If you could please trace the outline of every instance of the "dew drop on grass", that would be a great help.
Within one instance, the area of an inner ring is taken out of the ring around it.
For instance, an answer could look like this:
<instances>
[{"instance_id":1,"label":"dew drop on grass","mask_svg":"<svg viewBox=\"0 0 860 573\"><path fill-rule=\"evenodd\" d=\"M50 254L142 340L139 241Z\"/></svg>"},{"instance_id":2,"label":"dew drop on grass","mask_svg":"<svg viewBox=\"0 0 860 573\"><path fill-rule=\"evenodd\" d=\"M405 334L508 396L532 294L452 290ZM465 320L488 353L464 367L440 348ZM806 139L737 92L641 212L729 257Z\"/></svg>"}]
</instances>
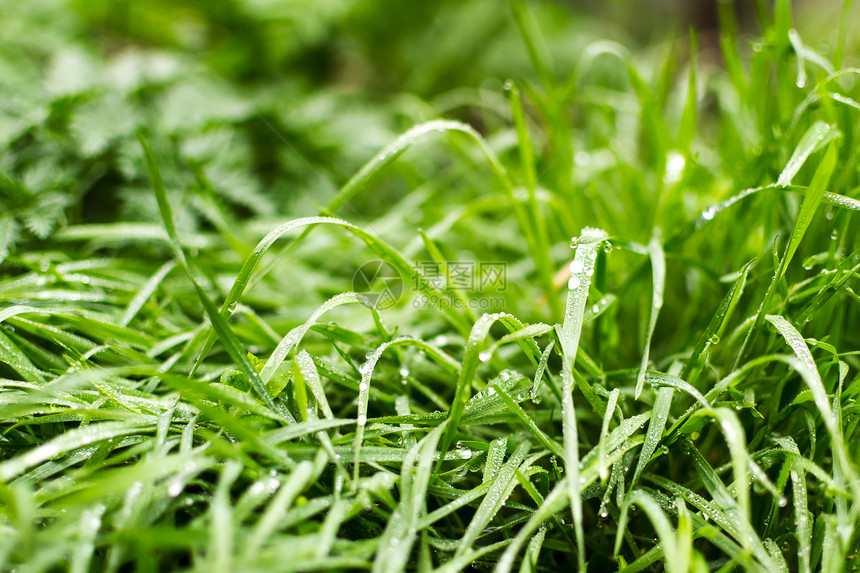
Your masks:
<instances>
[{"instance_id":1,"label":"dew drop on grass","mask_svg":"<svg viewBox=\"0 0 860 573\"><path fill-rule=\"evenodd\" d=\"M356 422L358 426L363 426L367 423L367 419L366 415L360 414L357 418Z\"/></svg>"},{"instance_id":2,"label":"dew drop on grass","mask_svg":"<svg viewBox=\"0 0 860 573\"><path fill-rule=\"evenodd\" d=\"M716 211L715 207L711 206L706 209L702 212L701 217L706 220L710 220L714 218Z\"/></svg>"},{"instance_id":3,"label":"dew drop on grass","mask_svg":"<svg viewBox=\"0 0 860 573\"><path fill-rule=\"evenodd\" d=\"M603 243L603 248L604 252L608 254L612 251L613 247L612 243L608 240Z\"/></svg>"},{"instance_id":4,"label":"dew drop on grass","mask_svg":"<svg viewBox=\"0 0 860 573\"><path fill-rule=\"evenodd\" d=\"M490 359L491 355L492 354L488 351L484 351L480 352L478 357L481 362L486 362Z\"/></svg>"},{"instance_id":5,"label":"dew drop on grass","mask_svg":"<svg viewBox=\"0 0 860 573\"><path fill-rule=\"evenodd\" d=\"M167 488L167 492L168 496L172 497L176 497L183 491L183 486L181 480L178 479L171 482Z\"/></svg>"},{"instance_id":6,"label":"dew drop on grass","mask_svg":"<svg viewBox=\"0 0 860 573\"><path fill-rule=\"evenodd\" d=\"M408 368L404 367L402 367L399 371L400 375L404 378L408 376L410 372L409 372Z\"/></svg>"},{"instance_id":7,"label":"dew drop on grass","mask_svg":"<svg viewBox=\"0 0 860 573\"><path fill-rule=\"evenodd\" d=\"M787 503L787 500L785 496L780 496L777 501L779 507L786 507Z\"/></svg>"},{"instance_id":8,"label":"dew drop on grass","mask_svg":"<svg viewBox=\"0 0 860 573\"><path fill-rule=\"evenodd\" d=\"M605 504L601 504L599 512L599 515L601 519L606 519L609 517L609 513L607 508Z\"/></svg>"},{"instance_id":9,"label":"dew drop on grass","mask_svg":"<svg viewBox=\"0 0 860 573\"><path fill-rule=\"evenodd\" d=\"M265 489L265 484L261 481L255 481L252 485L249 491L249 495L256 496L262 494Z\"/></svg>"},{"instance_id":10,"label":"dew drop on grass","mask_svg":"<svg viewBox=\"0 0 860 573\"><path fill-rule=\"evenodd\" d=\"M571 273L576 274L581 273L583 269L583 264L582 260L577 259L572 261L569 266Z\"/></svg>"},{"instance_id":11,"label":"dew drop on grass","mask_svg":"<svg viewBox=\"0 0 860 573\"><path fill-rule=\"evenodd\" d=\"M571 290L577 289L580 286L581 282L580 278L576 276L571 276L568 282L568 289Z\"/></svg>"},{"instance_id":12,"label":"dew drop on grass","mask_svg":"<svg viewBox=\"0 0 860 573\"><path fill-rule=\"evenodd\" d=\"M359 385L359 390L360 392L364 392L368 390L368 384L364 382L361 382Z\"/></svg>"},{"instance_id":13,"label":"dew drop on grass","mask_svg":"<svg viewBox=\"0 0 860 573\"><path fill-rule=\"evenodd\" d=\"M597 314L599 313L600 309L599 305L595 304L592 308L592 313Z\"/></svg>"}]
</instances>

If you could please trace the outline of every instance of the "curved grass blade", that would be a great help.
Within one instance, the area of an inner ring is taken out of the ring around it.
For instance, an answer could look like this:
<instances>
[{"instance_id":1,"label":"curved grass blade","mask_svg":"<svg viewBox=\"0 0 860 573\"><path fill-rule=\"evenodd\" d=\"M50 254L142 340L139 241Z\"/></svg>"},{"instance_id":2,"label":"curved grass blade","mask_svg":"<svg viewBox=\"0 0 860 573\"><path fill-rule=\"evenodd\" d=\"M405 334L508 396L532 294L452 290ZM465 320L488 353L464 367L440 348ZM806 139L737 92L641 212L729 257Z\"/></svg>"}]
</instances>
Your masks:
<instances>
[{"instance_id":1,"label":"curved grass blade","mask_svg":"<svg viewBox=\"0 0 860 573\"><path fill-rule=\"evenodd\" d=\"M439 290L429 281L414 269L398 251L374 235L355 225L343 220L331 217L306 217L287 221L270 232L257 244L254 250L245 261L222 306L220 313L223 318L229 317L252 278L262 276L254 274L262 259L278 239L300 228L314 226L321 224L329 224L342 227L361 239L374 253L397 270L401 276L415 278L414 283L420 293L430 296L441 296ZM456 328L462 332L467 330L463 317L452 309L444 307L445 314ZM212 340L208 338L192 369L193 375L211 348Z\"/></svg>"},{"instance_id":2,"label":"curved grass blade","mask_svg":"<svg viewBox=\"0 0 860 573\"><path fill-rule=\"evenodd\" d=\"M455 552L455 558L464 555L472 546L484 529L501 508L514 485L516 485L515 473L524 460L529 448L528 443L522 443L502 467L497 475L493 480L489 489L464 533Z\"/></svg>"},{"instance_id":3,"label":"curved grass blade","mask_svg":"<svg viewBox=\"0 0 860 573\"><path fill-rule=\"evenodd\" d=\"M369 308L375 319L378 319L378 312L365 296L351 292L345 292L332 297L315 310L305 322L289 331L281 340L260 372L260 377L266 384L289 354L296 349L307 332L316 324L320 316L341 305L354 303L363 305Z\"/></svg>"},{"instance_id":4,"label":"curved grass blade","mask_svg":"<svg viewBox=\"0 0 860 573\"><path fill-rule=\"evenodd\" d=\"M415 539L418 531L417 527L422 511L426 511L426 494L432 470L432 464L441 435L449 422L445 421L437 427L410 449L402 465L400 486L401 490L401 500L379 540L379 545L373 565L373 573L400 573L404 571Z\"/></svg>"},{"instance_id":5,"label":"curved grass blade","mask_svg":"<svg viewBox=\"0 0 860 573\"><path fill-rule=\"evenodd\" d=\"M547 344L547 346L541 354L541 355L530 392L530 398L534 401L538 398L542 379L545 371L550 354L555 344L554 339Z\"/></svg>"},{"instance_id":6,"label":"curved grass blade","mask_svg":"<svg viewBox=\"0 0 860 573\"><path fill-rule=\"evenodd\" d=\"M562 370L563 387L562 394L562 409L565 467L567 474L567 486L577 543L579 570L585 570L585 552L580 491L578 437L573 399L574 377L573 371L581 334L584 310L598 252L608 235L603 229L585 228L577 241L574 260L571 264L571 274L568 284L569 292L564 320L561 331L562 335L560 341L563 355Z\"/></svg>"},{"instance_id":7,"label":"curved grass blade","mask_svg":"<svg viewBox=\"0 0 860 573\"><path fill-rule=\"evenodd\" d=\"M149 429L148 425L134 424L123 421L87 425L68 431L16 457L0 463L0 480L8 482L29 468L76 449L87 446L101 441L137 433Z\"/></svg>"},{"instance_id":8,"label":"curved grass blade","mask_svg":"<svg viewBox=\"0 0 860 573\"><path fill-rule=\"evenodd\" d=\"M740 275L721 302L717 310L690 355L679 376L680 379L695 383L695 378L691 376L696 370L697 366L710 346L716 343L734 311L743 292L749 272L753 261L749 261L740 271Z\"/></svg>"},{"instance_id":9,"label":"curved grass blade","mask_svg":"<svg viewBox=\"0 0 860 573\"><path fill-rule=\"evenodd\" d=\"M764 320L765 314L769 309L771 300L791 261L815 213L823 195L824 189L828 183L836 163L837 155L835 148L830 146L815 173L801 205L789 243L759 308L756 314L755 321L748 332L740 349L737 354L736 366L743 356L744 352L754 339Z\"/></svg>"},{"instance_id":10,"label":"curved grass blade","mask_svg":"<svg viewBox=\"0 0 860 573\"><path fill-rule=\"evenodd\" d=\"M357 415L355 436L353 442L354 474L354 481L358 483L359 473L360 452L367 421L367 415L371 377L376 366L384 351L390 347L405 346L413 346L423 349L428 349L435 354L428 353L431 357L435 356L442 365L456 368L456 363L441 352L437 351L421 340L406 337L402 337L382 344L371 354L360 368L361 378L357 403L358 410ZM447 448L441 448L440 465L447 452Z\"/></svg>"},{"instance_id":11,"label":"curved grass blade","mask_svg":"<svg viewBox=\"0 0 860 573\"><path fill-rule=\"evenodd\" d=\"M606 455L606 443L609 430L609 425L613 416L615 415L617 402L620 395L620 389L616 388L610 392L605 413L603 419L600 437L598 444L598 459L599 466L598 470L601 481L605 481L608 477L608 472L607 465L605 461Z\"/></svg>"},{"instance_id":12,"label":"curved grass blade","mask_svg":"<svg viewBox=\"0 0 860 573\"><path fill-rule=\"evenodd\" d=\"M539 507L532 514L499 559L494 571L498 573L509 573L513 566L514 560L522 547L541 526L568 505L570 488L567 483L571 476L567 475L558 481ZM622 457L626 451L640 445L641 439L633 439L625 440L622 446L617 449L609 448L611 452L606 464L612 465ZM593 461L585 466L579 477L580 487L586 487L598 478L597 462ZM635 428L640 428L648 414L643 414L636 420L630 419L635 424ZM619 435L631 435L623 431L627 428L618 427L612 433L623 432Z\"/></svg>"},{"instance_id":13,"label":"curved grass blade","mask_svg":"<svg viewBox=\"0 0 860 573\"><path fill-rule=\"evenodd\" d=\"M767 320L774 326L794 352L798 359L784 360L798 371L811 392L814 403L830 436L834 462L834 479L839 489L844 489L846 483L850 488L853 496L860 499L860 484L857 480L857 473L850 459L838 418L831 407L826 391L815 363L803 337L790 323L780 316L768 315ZM847 543L845 531L851 529L847 526L839 528L844 542ZM842 522L846 522L847 518L843 517Z\"/></svg>"},{"instance_id":14,"label":"curved grass blade","mask_svg":"<svg viewBox=\"0 0 860 573\"><path fill-rule=\"evenodd\" d=\"M690 546L681 549L679 539L661 506L648 494L641 490L635 490L630 495L628 500L622 508L616 535L614 553L618 554L621 547L622 536L626 528L627 516L630 506L634 504L642 508L654 527L662 545L666 570L670 573L687 573L689 565Z\"/></svg>"},{"instance_id":15,"label":"curved grass blade","mask_svg":"<svg viewBox=\"0 0 860 573\"><path fill-rule=\"evenodd\" d=\"M148 299L149 299L167 275L175 266L175 261L168 261L159 268L154 275L150 278L129 303L119 322L119 326L127 326L140 310Z\"/></svg>"},{"instance_id":16,"label":"curved grass blade","mask_svg":"<svg viewBox=\"0 0 860 573\"><path fill-rule=\"evenodd\" d=\"M649 320L640 368L635 389L634 398L638 400L642 390L649 361L650 347L651 341L659 313L663 303L663 295L665 283L665 255L662 247L661 234L658 228L655 228L652 238L648 245L648 251L652 266L653 282L652 300Z\"/></svg>"},{"instance_id":17,"label":"curved grass blade","mask_svg":"<svg viewBox=\"0 0 860 573\"><path fill-rule=\"evenodd\" d=\"M818 121L809 128L800 141L779 177L776 184L779 186L787 186L791 185L793 179L811 154L825 146L828 143L840 135L839 131L824 122Z\"/></svg>"},{"instance_id":18,"label":"curved grass blade","mask_svg":"<svg viewBox=\"0 0 860 573\"><path fill-rule=\"evenodd\" d=\"M170 244L176 258L185 271L195 289L214 328L231 358L250 382L255 391L262 401L274 412L281 413L281 409L277 407L255 368L251 364L237 337L230 328L225 318L197 282L187 260L175 227L172 212L160 171L151 150L141 134L139 138L145 155L147 167L162 219L170 239Z\"/></svg>"},{"instance_id":19,"label":"curved grass blade","mask_svg":"<svg viewBox=\"0 0 860 573\"><path fill-rule=\"evenodd\" d=\"M471 387L479 362L489 360L490 356L481 351L481 347L493 324L504 317L511 317L505 313L483 314L475 323L472 328L466 343L462 365L456 384L455 395L448 413L448 425L440 445L440 451L443 459L449 449L471 395Z\"/></svg>"},{"instance_id":20,"label":"curved grass blade","mask_svg":"<svg viewBox=\"0 0 860 573\"><path fill-rule=\"evenodd\" d=\"M656 450L662 437L668 417L674 390L671 388L663 387L658 390L642 450L630 486L631 488L635 487L639 480L640 475Z\"/></svg>"}]
</instances>

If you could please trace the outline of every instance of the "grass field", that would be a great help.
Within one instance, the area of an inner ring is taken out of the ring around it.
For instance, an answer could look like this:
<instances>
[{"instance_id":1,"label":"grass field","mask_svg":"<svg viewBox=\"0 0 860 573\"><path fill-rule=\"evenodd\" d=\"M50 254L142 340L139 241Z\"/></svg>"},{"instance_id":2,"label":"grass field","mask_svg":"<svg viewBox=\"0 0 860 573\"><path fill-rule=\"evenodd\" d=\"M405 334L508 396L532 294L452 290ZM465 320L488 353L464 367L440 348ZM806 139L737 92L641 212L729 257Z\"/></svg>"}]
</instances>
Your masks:
<instances>
[{"instance_id":1,"label":"grass field","mask_svg":"<svg viewBox=\"0 0 860 573\"><path fill-rule=\"evenodd\" d=\"M761 1L740 21L731 2L720 2L718 30L667 26L627 33L606 14L530 0L408 3L360 2L132 2L0 1L0 285L0 571L204 571L208 572L403 571L860 571L860 224L860 90L850 1L830 27L804 32L789 0Z\"/></svg>"}]
</instances>

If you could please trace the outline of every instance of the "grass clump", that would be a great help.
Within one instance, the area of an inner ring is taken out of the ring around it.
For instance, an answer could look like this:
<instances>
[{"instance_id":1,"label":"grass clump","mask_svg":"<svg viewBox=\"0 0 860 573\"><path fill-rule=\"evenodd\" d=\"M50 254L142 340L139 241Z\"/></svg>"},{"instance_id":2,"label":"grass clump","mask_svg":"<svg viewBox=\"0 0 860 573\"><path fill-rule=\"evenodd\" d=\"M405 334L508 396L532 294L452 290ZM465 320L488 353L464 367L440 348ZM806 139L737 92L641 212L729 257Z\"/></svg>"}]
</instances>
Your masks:
<instances>
[{"instance_id":1,"label":"grass clump","mask_svg":"<svg viewBox=\"0 0 860 573\"><path fill-rule=\"evenodd\" d=\"M0 284L0 570L403 571L512 570L837 571L860 569L858 282L858 95L843 38L828 53L795 31L788 1L759 6L759 36L741 37L730 4L721 4L720 65L704 59L696 32L636 57L618 42L590 42L568 63L544 32L556 14L553 7L513 0L504 21L488 20L531 67L508 83L428 95L452 73L449 53L412 78L413 94L379 102L313 92L313 73L291 92L304 110L364 108L317 134L305 118L286 112L260 80L293 55L312 53L318 40L215 49L200 67L190 63L183 43L110 24L113 30L163 50L134 53L149 64L123 69L117 56L65 55L107 80L52 91L21 69L21 84L38 96L16 102L2 118L3 275ZM300 134L308 165L280 164L268 145L269 130ZM367 21L368 13L321 1L313 13L321 38L342 23ZM246 35L301 18L248 9ZM372 152L351 140L369 124L387 135ZM391 62L406 68L409 50L392 38ZM448 23L480 8L447 8L439 20ZM247 63L247 77L231 76L230 54ZM33 22L47 15L38 3L18 10ZM280 205L284 186L314 179ZM203 12L202 26L216 29L224 14ZM96 125L111 104L124 121ZM332 178L346 182L334 192L317 187ZM78 7L85 30L96 14ZM196 110L194 91L212 95Z\"/></svg>"}]
</instances>

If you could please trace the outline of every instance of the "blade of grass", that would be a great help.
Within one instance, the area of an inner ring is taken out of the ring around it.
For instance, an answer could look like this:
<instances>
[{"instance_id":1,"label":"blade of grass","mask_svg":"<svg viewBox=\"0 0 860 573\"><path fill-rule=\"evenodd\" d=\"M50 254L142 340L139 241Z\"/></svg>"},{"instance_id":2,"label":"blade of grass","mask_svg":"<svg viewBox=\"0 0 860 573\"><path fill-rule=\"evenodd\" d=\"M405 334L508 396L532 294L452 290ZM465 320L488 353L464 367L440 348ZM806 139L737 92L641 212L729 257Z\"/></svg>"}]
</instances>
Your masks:
<instances>
[{"instance_id":1,"label":"blade of grass","mask_svg":"<svg viewBox=\"0 0 860 573\"><path fill-rule=\"evenodd\" d=\"M652 238L648 245L648 251L651 262L653 278L652 300L642 359L635 389L634 398L638 400L644 385L645 375L648 367L651 341L659 313L663 303L663 295L665 284L665 256L662 245L661 233L656 227Z\"/></svg>"},{"instance_id":2,"label":"blade of grass","mask_svg":"<svg viewBox=\"0 0 860 573\"><path fill-rule=\"evenodd\" d=\"M563 383L562 400L562 408L565 468L567 473L567 486L577 543L579 570L585 570L585 550L580 492L578 440L577 422L573 402L574 377L573 370L581 334L584 311L598 250L609 236L601 229L584 228L577 242L574 260L571 264L571 274L568 285L569 292L562 330L561 345L563 355L562 372Z\"/></svg>"}]
</instances>

